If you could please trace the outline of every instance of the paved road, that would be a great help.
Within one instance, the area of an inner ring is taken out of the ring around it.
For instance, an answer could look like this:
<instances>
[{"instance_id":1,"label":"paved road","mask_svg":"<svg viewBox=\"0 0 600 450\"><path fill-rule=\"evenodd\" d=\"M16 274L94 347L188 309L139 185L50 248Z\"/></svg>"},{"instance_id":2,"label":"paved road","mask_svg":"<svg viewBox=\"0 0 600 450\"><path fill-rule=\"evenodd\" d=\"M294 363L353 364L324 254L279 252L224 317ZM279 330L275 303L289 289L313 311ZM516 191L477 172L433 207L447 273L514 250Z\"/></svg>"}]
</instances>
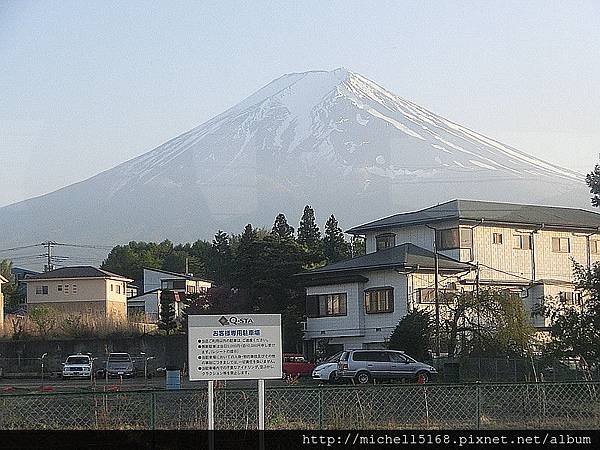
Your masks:
<instances>
[{"instance_id":1,"label":"paved road","mask_svg":"<svg viewBox=\"0 0 600 450\"><path fill-rule=\"evenodd\" d=\"M109 379L108 382L104 379L98 379L93 382L89 379L85 380L78 379L64 380L58 378L44 379L44 388L56 392L100 391L109 390L132 390L155 389L165 388L166 381L164 377L157 377L146 380L142 377L137 377L132 379ZM0 379L0 393L21 392L30 392L40 390L42 386L41 378L35 379ZM227 381L226 386L231 388L240 387L256 387L257 381L237 381ZM207 384L206 382L191 382L186 379L182 379L182 388L186 389L205 388ZM303 377L296 382L301 385L317 385L317 382L308 377ZM287 386L286 382L282 380L266 380L267 386Z\"/></svg>"}]
</instances>

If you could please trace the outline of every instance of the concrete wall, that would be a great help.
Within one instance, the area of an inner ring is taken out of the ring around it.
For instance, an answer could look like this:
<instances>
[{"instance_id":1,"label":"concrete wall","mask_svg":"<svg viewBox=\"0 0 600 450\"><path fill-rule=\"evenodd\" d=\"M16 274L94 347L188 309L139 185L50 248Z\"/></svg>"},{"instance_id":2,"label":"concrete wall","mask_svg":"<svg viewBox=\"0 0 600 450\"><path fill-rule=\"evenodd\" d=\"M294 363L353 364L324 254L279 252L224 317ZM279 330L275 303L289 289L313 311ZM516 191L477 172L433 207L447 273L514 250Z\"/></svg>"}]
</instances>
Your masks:
<instances>
[{"instance_id":1,"label":"concrete wall","mask_svg":"<svg viewBox=\"0 0 600 450\"><path fill-rule=\"evenodd\" d=\"M19 372L34 372L39 371L39 358L43 353L48 352L46 364L49 371L57 371L61 368L60 364L65 361L67 356L78 353L91 353L93 357L100 358L94 364L101 368L109 352L127 352L136 360L136 369L143 370L144 361L139 352L144 352L149 356L155 356L156 360L150 362L149 366L151 370L168 365L173 365L183 368L187 361L187 335L172 335L170 336L144 336L125 338L52 340L0 341L0 365L3 369L5 374Z\"/></svg>"}]
</instances>

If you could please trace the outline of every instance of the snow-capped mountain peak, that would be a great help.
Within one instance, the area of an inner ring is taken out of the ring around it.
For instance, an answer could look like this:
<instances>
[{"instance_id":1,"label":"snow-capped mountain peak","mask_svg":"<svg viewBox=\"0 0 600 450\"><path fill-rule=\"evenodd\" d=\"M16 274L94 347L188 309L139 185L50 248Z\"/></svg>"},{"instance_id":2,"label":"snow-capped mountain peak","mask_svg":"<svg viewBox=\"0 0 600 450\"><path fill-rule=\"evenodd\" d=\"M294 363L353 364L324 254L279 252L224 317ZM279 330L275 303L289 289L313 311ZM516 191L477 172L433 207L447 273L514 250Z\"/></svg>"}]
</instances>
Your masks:
<instances>
[{"instance_id":1,"label":"snow-capped mountain peak","mask_svg":"<svg viewBox=\"0 0 600 450\"><path fill-rule=\"evenodd\" d=\"M97 236L96 241L142 239L190 239L210 236L219 228L237 232L246 222L267 227L278 212L285 212L294 222L305 204L312 204L323 217L334 212L342 224L352 225L403 210L416 209L457 197L487 200L587 205L587 193L582 175L539 159L457 124L391 92L365 77L344 68L329 71L311 71L281 76L214 118L142 155L85 181L44 196L0 209L0 228L18 230L22 239L60 239L66 236L71 242L82 236Z\"/></svg>"}]
</instances>

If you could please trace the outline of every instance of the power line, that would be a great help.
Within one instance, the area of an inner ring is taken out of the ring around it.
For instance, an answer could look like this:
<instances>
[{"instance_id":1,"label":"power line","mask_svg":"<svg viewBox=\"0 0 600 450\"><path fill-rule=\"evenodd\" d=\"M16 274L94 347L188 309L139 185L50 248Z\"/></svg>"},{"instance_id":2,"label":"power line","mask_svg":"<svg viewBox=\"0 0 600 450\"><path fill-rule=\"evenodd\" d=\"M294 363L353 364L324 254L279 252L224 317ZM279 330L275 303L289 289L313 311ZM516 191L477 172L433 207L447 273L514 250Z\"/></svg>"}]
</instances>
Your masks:
<instances>
[{"instance_id":1,"label":"power line","mask_svg":"<svg viewBox=\"0 0 600 450\"><path fill-rule=\"evenodd\" d=\"M10 252L19 250L24 249L42 246L44 245L40 243L41 244L34 244L17 247L4 249L0 249L0 253L5 252Z\"/></svg>"}]
</instances>

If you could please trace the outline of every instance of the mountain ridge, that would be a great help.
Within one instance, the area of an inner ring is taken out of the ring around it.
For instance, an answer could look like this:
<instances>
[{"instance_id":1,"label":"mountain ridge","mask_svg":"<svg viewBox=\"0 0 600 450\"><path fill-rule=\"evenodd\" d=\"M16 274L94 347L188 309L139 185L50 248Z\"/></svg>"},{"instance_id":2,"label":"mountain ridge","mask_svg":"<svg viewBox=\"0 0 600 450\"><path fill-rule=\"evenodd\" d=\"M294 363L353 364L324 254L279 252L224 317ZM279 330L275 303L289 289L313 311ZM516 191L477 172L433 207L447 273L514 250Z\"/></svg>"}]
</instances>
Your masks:
<instances>
[{"instance_id":1,"label":"mountain ridge","mask_svg":"<svg viewBox=\"0 0 600 450\"><path fill-rule=\"evenodd\" d=\"M268 227L278 212L299 215L304 204L311 204L322 215L334 213L342 223L349 226L404 210L422 208L449 198L469 198L494 201L562 203L580 206L589 205L589 196L581 174L537 158L436 114L387 90L365 77L342 67L331 71L310 71L287 74L275 79L224 112L145 153L79 182L46 194L0 208L0 229L8 230L7 244L17 244L46 239L115 242L161 239L186 240L211 237L218 228L237 233L246 222Z\"/></svg>"}]
</instances>

